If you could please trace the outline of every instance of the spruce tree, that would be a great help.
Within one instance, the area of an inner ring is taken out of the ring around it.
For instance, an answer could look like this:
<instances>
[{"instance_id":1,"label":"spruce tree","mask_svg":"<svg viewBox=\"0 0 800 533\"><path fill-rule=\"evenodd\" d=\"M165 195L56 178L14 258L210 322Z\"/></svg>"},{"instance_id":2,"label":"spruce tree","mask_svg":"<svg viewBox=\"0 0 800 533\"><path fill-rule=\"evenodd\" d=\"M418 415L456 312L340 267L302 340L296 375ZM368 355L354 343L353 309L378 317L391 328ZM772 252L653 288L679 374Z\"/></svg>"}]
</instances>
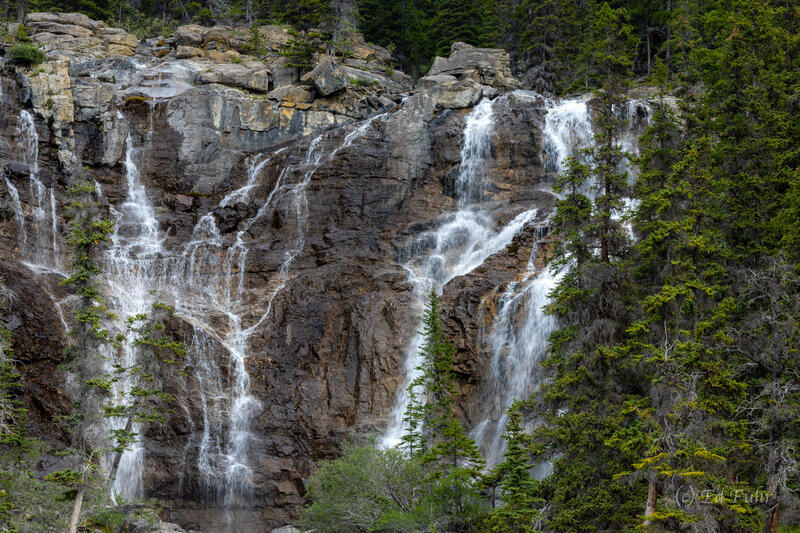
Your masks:
<instances>
[{"instance_id":1,"label":"spruce tree","mask_svg":"<svg viewBox=\"0 0 800 533\"><path fill-rule=\"evenodd\" d=\"M533 533L537 531L536 526L541 517L539 509L544 502L538 495L539 488L537 481L532 478L530 471L532 467L530 460L530 440L522 425L521 402L515 401L508 410L508 419L504 436L506 447L503 461L494 470L500 481L499 488L501 505L492 510L487 519L487 529L492 532L503 533Z\"/></svg>"},{"instance_id":2,"label":"spruce tree","mask_svg":"<svg viewBox=\"0 0 800 533\"><path fill-rule=\"evenodd\" d=\"M0 323L0 445L19 443L25 432L24 421L26 410L19 398L22 387L20 375L16 367L11 341L11 333ZM5 288L4 281L0 277L0 320L6 308Z\"/></svg>"},{"instance_id":3,"label":"spruce tree","mask_svg":"<svg viewBox=\"0 0 800 533\"><path fill-rule=\"evenodd\" d=\"M404 446L421 461L431 485L431 526L460 530L474 520L482 505L479 489L479 484L484 463L474 439L470 438L455 413L455 402L458 396L453 368L455 350L443 330L439 295L431 288L423 316L423 343L420 351L424 359L418 368L420 375L409 387L411 401L405 415L408 431L403 439Z\"/></svg>"},{"instance_id":4,"label":"spruce tree","mask_svg":"<svg viewBox=\"0 0 800 533\"><path fill-rule=\"evenodd\" d=\"M647 485L638 480L628 487L614 478L635 456L631 450L621 450L609 442L613 435L636 421L636 412L626 407L642 398L640 370L624 345L633 316L635 299L628 233L622 224L627 218L625 207L629 178L625 164L629 156L620 148L625 123L621 117L632 48L631 30L624 11L604 4L596 11L591 31L594 39L587 51L594 72L604 83L598 98L593 145L568 162L564 175L559 179L558 188L567 195L558 202L553 226L559 241L550 266L564 274L551 296L549 311L557 317L561 326L550 338L550 355L545 365L554 375L533 401L544 423L534 433L539 460L551 459L554 471L542 489L549 494L550 511L546 517L547 527L559 531L589 531L630 526L641 511L635 503Z\"/></svg>"}]
</instances>

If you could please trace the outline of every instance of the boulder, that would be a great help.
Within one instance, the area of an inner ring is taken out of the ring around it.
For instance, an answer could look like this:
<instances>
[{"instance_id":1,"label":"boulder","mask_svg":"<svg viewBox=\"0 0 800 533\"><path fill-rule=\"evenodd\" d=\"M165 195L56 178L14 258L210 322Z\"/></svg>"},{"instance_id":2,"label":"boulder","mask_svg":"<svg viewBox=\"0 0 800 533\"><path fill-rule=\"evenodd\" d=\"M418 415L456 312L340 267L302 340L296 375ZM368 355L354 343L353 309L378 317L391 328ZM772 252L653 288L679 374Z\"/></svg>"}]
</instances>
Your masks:
<instances>
[{"instance_id":1,"label":"boulder","mask_svg":"<svg viewBox=\"0 0 800 533\"><path fill-rule=\"evenodd\" d=\"M136 521L125 524L118 530L118 533L188 533L177 524L165 522L159 520L155 523L151 523L146 520L136 520Z\"/></svg>"},{"instance_id":2,"label":"boulder","mask_svg":"<svg viewBox=\"0 0 800 533\"><path fill-rule=\"evenodd\" d=\"M264 25L256 28L259 38L258 49L254 47L251 29L242 27L238 28L223 26L208 27L192 24L178 27L174 34L174 42L177 47L189 47L201 49L208 53L213 51L220 52L235 51L244 54L253 54L275 56L288 42L291 37L288 32L288 27L279 25Z\"/></svg>"},{"instance_id":3,"label":"boulder","mask_svg":"<svg viewBox=\"0 0 800 533\"><path fill-rule=\"evenodd\" d=\"M301 533L301 530L298 529L290 525L285 525L287 526L279 527L281 528L272 529L271 533Z\"/></svg>"},{"instance_id":4,"label":"boulder","mask_svg":"<svg viewBox=\"0 0 800 533\"><path fill-rule=\"evenodd\" d=\"M368 85L377 88L382 92L397 94L405 92L408 89L387 76L346 66L339 67L349 79L351 86L356 85Z\"/></svg>"},{"instance_id":5,"label":"boulder","mask_svg":"<svg viewBox=\"0 0 800 533\"><path fill-rule=\"evenodd\" d=\"M296 67L290 67L288 64L290 60L286 57L280 57L271 63L269 67L272 74L273 87L276 88L288 85L293 85L299 83L300 79L299 72Z\"/></svg>"},{"instance_id":6,"label":"boulder","mask_svg":"<svg viewBox=\"0 0 800 533\"><path fill-rule=\"evenodd\" d=\"M299 86L284 86L275 89L266 95L268 99L285 103L311 103L314 99L314 95L312 91L305 87Z\"/></svg>"},{"instance_id":7,"label":"boulder","mask_svg":"<svg viewBox=\"0 0 800 533\"><path fill-rule=\"evenodd\" d=\"M313 70L301 77L301 82L307 85L313 85L321 96L328 96L338 91L345 89L348 85L348 77L343 68L338 65L329 57L324 57Z\"/></svg>"},{"instance_id":8,"label":"boulder","mask_svg":"<svg viewBox=\"0 0 800 533\"><path fill-rule=\"evenodd\" d=\"M179 46L185 46L194 47L202 49L204 42L205 33L207 29L198 25L184 25L177 28L174 33L175 43Z\"/></svg>"},{"instance_id":9,"label":"boulder","mask_svg":"<svg viewBox=\"0 0 800 533\"><path fill-rule=\"evenodd\" d=\"M198 72L198 82L205 84L214 83L261 92L268 92L270 87L270 74L266 67L262 64L259 66L229 63L215 63L205 70Z\"/></svg>"},{"instance_id":10,"label":"boulder","mask_svg":"<svg viewBox=\"0 0 800 533\"><path fill-rule=\"evenodd\" d=\"M264 25L257 28L260 39L259 47L263 47L263 52L272 54L276 54L288 43L291 38L288 30L289 26L275 25Z\"/></svg>"},{"instance_id":11,"label":"boulder","mask_svg":"<svg viewBox=\"0 0 800 533\"><path fill-rule=\"evenodd\" d=\"M521 88L521 83L512 75L509 55L502 49L478 48L462 42L457 42L452 45L450 58L436 57L426 77L441 75L451 75L459 79L471 79L479 83L494 87L503 92Z\"/></svg>"},{"instance_id":12,"label":"boulder","mask_svg":"<svg viewBox=\"0 0 800 533\"><path fill-rule=\"evenodd\" d=\"M176 57L180 59L185 59L198 58L203 57L204 53L202 49L194 46L189 46L181 45L176 48Z\"/></svg>"},{"instance_id":13,"label":"boulder","mask_svg":"<svg viewBox=\"0 0 800 533\"><path fill-rule=\"evenodd\" d=\"M351 58L364 61L371 63L375 63L383 65L391 65L393 60L390 52L385 48L375 44L366 42L362 33L350 33L348 37L347 55Z\"/></svg>"},{"instance_id":14,"label":"boulder","mask_svg":"<svg viewBox=\"0 0 800 533\"><path fill-rule=\"evenodd\" d=\"M32 39L46 49L52 49L70 55L87 55L95 57L116 56L133 56L138 45L138 39L133 35L128 33L121 29L108 27L102 22L93 20L85 15L76 13L48 13L29 13L26 17L26 25L31 28Z\"/></svg>"},{"instance_id":15,"label":"boulder","mask_svg":"<svg viewBox=\"0 0 800 533\"><path fill-rule=\"evenodd\" d=\"M486 87L470 79L460 81L454 81L438 84L426 91L431 93L436 103L436 110L449 109L460 109L473 107L483 98Z\"/></svg>"},{"instance_id":16,"label":"boulder","mask_svg":"<svg viewBox=\"0 0 800 533\"><path fill-rule=\"evenodd\" d=\"M458 81L456 77L448 74L438 74L423 77L419 79L417 86L420 89L424 90L435 86L439 84L455 82Z\"/></svg>"}]
</instances>

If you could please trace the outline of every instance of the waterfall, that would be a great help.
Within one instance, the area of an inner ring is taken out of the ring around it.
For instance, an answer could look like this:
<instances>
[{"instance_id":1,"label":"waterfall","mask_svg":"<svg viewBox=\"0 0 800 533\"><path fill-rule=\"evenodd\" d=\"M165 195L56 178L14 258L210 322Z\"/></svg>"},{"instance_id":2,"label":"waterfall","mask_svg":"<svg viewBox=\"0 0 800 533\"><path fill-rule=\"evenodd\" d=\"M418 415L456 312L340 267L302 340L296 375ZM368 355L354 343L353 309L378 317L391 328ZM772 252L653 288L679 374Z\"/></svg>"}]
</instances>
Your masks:
<instances>
[{"instance_id":1,"label":"waterfall","mask_svg":"<svg viewBox=\"0 0 800 533\"><path fill-rule=\"evenodd\" d=\"M515 400L525 400L538 389L542 382L540 364L546 358L549 336L557 326L555 319L545 314L543 308L548 302L548 296L561 278L546 267L537 269L533 261L537 250L534 246L525 277L521 281L510 283L499 299L497 315L485 337L491 361L491 373L481 398L482 418L475 427L473 434L490 467L502 460L505 449L503 434L507 420L507 410ZM586 102L582 99L547 101L548 108L543 130L546 168L550 171L560 174L568 157L575 155L583 148L590 147L593 141L592 122ZM646 125L649 108L643 102L631 101L621 113L629 124L621 140L621 146L625 151L636 153L638 149L636 131L642 127L637 122L643 114ZM545 476L548 465L543 465L536 475ZM621 163L627 170L631 170L629 160ZM586 184L586 192L591 194L590 184ZM545 221L541 231L547 230Z\"/></svg>"},{"instance_id":2,"label":"waterfall","mask_svg":"<svg viewBox=\"0 0 800 533\"><path fill-rule=\"evenodd\" d=\"M12 182L4 175L5 184L8 191L12 209L18 226L21 237L20 241L23 254L27 244L27 236L25 228L25 219L23 210L18 191Z\"/></svg>"},{"instance_id":3,"label":"waterfall","mask_svg":"<svg viewBox=\"0 0 800 533\"><path fill-rule=\"evenodd\" d=\"M516 399L524 400L534 393L541 383L540 364L546 356L549 336L556 326L554 318L545 314L543 308L548 302L547 296L560 279L547 268L537 268L534 260L539 248L535 245L532 250L525 275L521 280L509 283L497 302L497 313L488 331L484 333L485 344L491 361L490 372L481 395L481 416L472 433L490 467L501 461L505 450L503 434L507 420L507 410ZM546 100L547 110L543 129L544 143L543 161L547 170L557 174L564 168L566 159L591 143L593 132L588 106L583 99L562 100ZM548 229L546 220L540 227L540 232L545 233Z\"/></svg>"},{"instance_id":4,"label":"waterfall","mask_svg":"<svg viewBox=\"0 0 800 533\"><path fill-rule=\"evenodd\" d=\"M197 440L187 442L186 457L196 445L196 468L209 505L224 506L228 531L237 531L237 510L246 509L252 504L254 475L250 454L258 438L251 429L251 423L261 409L261 404L251 391L251 379L247 369L250 337L270 320L274 302L290 280L292 263L305 248L309 209L307 191L313 175L340 151L365 134L375 121L385 118L384 114L372 117L348 130L338 140L326 132L315 137L308 143L304 159L300 163L283 167L255 215L241 222L239 230L230 236L221 235L213 211L250 201L262 184L262 176L279 150L270 154L255 154L246 161L247 175L245 183L222 198L217 206L199 218L192 232L192 239L176 251L165 246L166 235L160 231L155 209L142 182L138 164L152 137L148 131L140 145L130 133L126 141L125 163L127 190L125 201L110 209L116 225L104 258L107 304L119 319L115 329L121 332L128 317L149 312L153 301L160 300L173 305L178 316L189 324L193 333L188 341L189 359L186 363L195 379L202 419L189 421L199 427ZM250 293L245 281L252 226L280 206L287 210L287 216L294 219L293 231L265 300L259 301ZM137 442L122 458L113 489L128 498L142 497L144 452L141 442ZM120 364L132 366L138 356L134 348L125 343ZM131 384L122 379L115 391L118 400L125 401L124 393ZM192 413L190 407L178 399L185 412ZM115 354L108 353L108 361L114 361Z\"/></svg>"},{"instance_id":5,"label":"waterfall","mask_svg":"<svg viewBox=\"0 0 800 533\"><path fill-rule=\"evenodd\" d=\"M118 333L124 333L127 319L142 314L149 314L160 286L158 269L163 237L160 233L154 210L141 179L136 160L140 155L141 149L134 148L133 137L129 132L126 141L126 157L125 162L127 194L119 209L111 208L115 224L111 238L111 244L104 254L104 280L107 293L107 305L119 319L115 327ZM123 454L113 489L128 499L133 499L142 495L143 448L138 437L132 447ZM109 354L109 366L115 360L127 369L137 365L137 347L131 342L123 342L121 360L112 353ZM128 403L125 394L131 385L126 373L115 388L116 402ZM132 430L136 433L141 433L137 423Z\"/></svg>"},{"instance_id":6,"label":"waterfall","mask_svg":"<svg viewBox=\"0 0 800 533\"><path fill-rule=\"evenodd\" d=\"M579 149L590 146L593 136L592 121L586 101L582 99L569 99L561 101L546 100L547 111L543 133L545 140L544 148L545 152L545 167L547 171L557 174L563 170L567 158L578 153Z\"/></svg>"},{"instance_id":7,"label":"waterfall","mask_svg":"<svg viewBox=\"0 0 800 533\"><path fill-rule=\"evenodd\" d=\"M486 337L491 360L491 370L486 389L481 397L481 410L483 417L474 429L474 436L482 451L489 466L496 464L502 460L505 449L503 434L508 419L507 412L513 401L527 399L541 384L540 365L546 355L549 336L556 327L556 320L543 312L548 300L547 296L557 283L560 276L555 275L546 267L538 270L533 262L538 247L533 247L527 273L521 281L510 283L498 301L497 314Z\"/></svg>"},{"instance_id":8,"label":"waterfall","mask_svg":"<svg viewBox=\"0 0 800 533\"><path fill-rule=\"evenodd\" d=\"M45 186L39 178L39 140L33 115L28 110L22 110L18 118L17 127L19 159L28 169L28 192L32 208L30 215L30 222L26 220L19 197L19 191L6 176L6 186L10 193L12 206L19 229L21 246L20 252L23 261L35 271L50 271L63 274L60 260L58 218L54 190Z\"/></svg>"},{"instance_id":9,"label":"waterfall","mask_svg":"<svg viewBox=\"0 0 800 533\"><path fill-rule=\"evenodd\" d=\"M458 197L458 206L455 211L444 216L442 222L435 230L421 234L409 243L403 257L403 266L413 287L418 311L420 316L429 291L432 287L439 292L453 278L467 274L484 262L486 258L504 248L536 215L536 209L521 212L503 227L497 228L497 222L482 204L485 182L484 169L485 161L491 154L493 123L492 101L485 99L472 110L466 120L459 173L456 179L456 190ZM418 332L409 343L404 366L405 382L399 391L394 410L391 415L390 425L382 439L383 446L393 446L399 444L404 431L403 417L409 402L408 387L419 375L418 367L422 362L420 351L424 339Z\"/></svg>"}]
</instances>

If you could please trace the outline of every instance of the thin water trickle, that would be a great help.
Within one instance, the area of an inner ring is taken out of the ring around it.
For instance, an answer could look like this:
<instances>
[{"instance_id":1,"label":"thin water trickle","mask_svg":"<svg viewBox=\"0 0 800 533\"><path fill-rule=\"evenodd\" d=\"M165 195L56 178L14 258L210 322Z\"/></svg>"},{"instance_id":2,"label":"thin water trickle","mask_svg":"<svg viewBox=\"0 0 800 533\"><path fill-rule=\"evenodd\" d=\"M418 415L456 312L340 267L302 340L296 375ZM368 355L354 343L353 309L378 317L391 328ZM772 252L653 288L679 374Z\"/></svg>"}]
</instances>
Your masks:
<instances>
[{"instance_id":1,"label":"thin water trickle","mask_svg":"<svg viewBox=\"0 0 800 533\"><path fill-rule=\"evenodd\" d=\"M340 151L365 134L373 123L386 115L377 115L349 130L334 148L326 150L325 145L336 141L323 134L311 140L302 163L284 167L255 215L243 221L232 236L221 235L214 213L216 209L252 202L256 191L263 186L261 178L276 153L251 156L247 163L247 178L244 184L224 197L216 207L199 218L193 230L191 240L178 250L171 250L163 244L167 236L160 230L155 210L141 179L138 164L151 142L151 132L146 132L139 143L129 133L125 161L127 192L125 201L110 209L116 225L105 258L106 287L109 307L119 319L120 329L128 317L148 312L154 301L161 300L174 306L177 315L189 324L193 333L188 343L189 359L187 364L197 385L200 406L180 405L188 413L200 411L201 419L190 421L198 426L198 438L194 441L201 489L205 490L209 506L223 506L227 511L228 531L237 529L237 510L247 508L252 502L254 486L251 452L258 438L250 426L261 409L261 402L253 395L247 365L250 337L270 320L274 303L289 281L293 262L305 248L309 209L307 190L314 173ZM254 236L250 233L255 224L276 209L287 209L294 223L279 269L265 300L259 301L245 284L248 256ZM141 497L143 454L141 442L123 455L113 489L128 498ZM127 366L135 364L138 355L134 348L125 348L121 362ZM117 392L119 400L130 384L121 379Z\"/></svg>"},{"instance_id":2,"label":"thin water trickle","mask_svg":"<svg viewBox=\"0 0 800 533\"><path fill-rule=\"evenodd\" d=\"M158 271L162 252L163 237L160 232L154 209L148 197L137 166L137 160L142 150L134 145L133 136L129 133L126 142L126 157L125 161L127 192L126 198L117 209L111 209L115 224L111 238L111 244L105 252L103 270L108 306L119 319L114 325L115 333L124 333L128 318L143 314L149 315L153 304L160 295L161 282ZM114 491L121 494L127 499L134 499L142 496L143 478L143 449L139 438L122 456L117 477L114 481ZM113 360L129 369L138 364L138 350L133 342L122 343L121 358L109 352L109 365ZM116 401L123 403L130 402L126 394L132 385L130 377L126 372L115 388ZM132 430L139 435L141 428L136 424ZM120 427L125 422L116 422Z\"/></svg>"},{"instance_id":3,"label":"thin water trickle","mask_svg":"<svg viewBox=\"0 0 800 533\"><path fill-rule=\"evenodd\" d=\"M17 138L19 150L18 160L28 167L28 193L31 204L31 210L27 218L23 211L18 190L6 176L6 186L11 196L11 204L20 233L20 251L22 261L35 271L45 271L63 274L60 258L60 240L57 208L54 190L45 186L39 175L39 140L33 115L28 110L22 110L17 120Z\"/></svg>"}]
</instances>

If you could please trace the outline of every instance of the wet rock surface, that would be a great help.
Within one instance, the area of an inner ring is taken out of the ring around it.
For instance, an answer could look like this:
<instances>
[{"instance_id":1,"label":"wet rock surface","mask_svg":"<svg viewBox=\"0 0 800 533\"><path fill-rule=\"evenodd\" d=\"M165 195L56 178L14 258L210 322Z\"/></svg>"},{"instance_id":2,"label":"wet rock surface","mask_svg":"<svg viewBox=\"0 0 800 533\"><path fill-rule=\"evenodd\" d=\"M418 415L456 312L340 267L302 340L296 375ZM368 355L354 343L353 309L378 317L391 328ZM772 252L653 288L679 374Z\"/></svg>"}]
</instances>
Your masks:
<instances>
[{"instance_id":1,"label":"wet rock surface","mask_svg":"<svg viewBox=\"0 0 800 533\"><path fill-rule=\"evenodd\" d=\"M353 432L383 431L402 385L407 346L418 326L417 298L402 263L409 240L436 225L454 208L466 116L483 98L494 98L491 155L486 166L486 205L499 227L526 209L540 210L511 244L444 288L448 328L458 339L459 378L466 393L462 410L467 421L476 417L479 385L487 367L480 341L498 294L525 270L541 225L555 205L542 159L545 106L541 99L515 93L498 96L517 87L504 52L454 45L450 59L438 60L415 92L406 76L389 70L389 52L356 38L348 58L327 58L302 82L276 53L288 38L282 26L259 27L265 51L255 57L245 35L235 29L183 26L170 38L130 44L120 33L78 16L37 14L34 38L50 50L43 72L6 66L0 79L4 112L0 120L0 275L15 295L11 311L3 314L24 370L27 397L35 412L34 431L53 440L61 438L48 422L70 401L58 389L66 333L56 303L68 296L55 273L36 272L22 237L22 225L32 236L37 197L30 185L31 162L17 123L23 110L32 116L36 132L37 176L52 195L56 216L53 253L68 266L65 212L68 178L78 173L100 185L102 207L112 216L129 197L133 170L144 187L161 235L160 261L166 266L153 288L170 304L195 293L206 300L227 275L240 299L235 309L249 335L243 361L257 405L249 416L249 476L239 498L228 498L224 470L201 466L206 459L224 465L231 403L227 395L237 382L231 349L230 322L223 309L208 307L195 315L181 307L167 328L191 350L181 375L163 386L180 400L167 425L149 428L144 437L144 491L164 506L163 519L205 533L222 530L234 516L236 531L263 532L296 519L316 460L336 457L343 439ZM23 223L17 218L10 185L18 194ZM248 248L241 263L230 251ZM69 304L62 312L69 324ZM215 383L207 382L213 366Z\"/></svg>"}]
</instances>

